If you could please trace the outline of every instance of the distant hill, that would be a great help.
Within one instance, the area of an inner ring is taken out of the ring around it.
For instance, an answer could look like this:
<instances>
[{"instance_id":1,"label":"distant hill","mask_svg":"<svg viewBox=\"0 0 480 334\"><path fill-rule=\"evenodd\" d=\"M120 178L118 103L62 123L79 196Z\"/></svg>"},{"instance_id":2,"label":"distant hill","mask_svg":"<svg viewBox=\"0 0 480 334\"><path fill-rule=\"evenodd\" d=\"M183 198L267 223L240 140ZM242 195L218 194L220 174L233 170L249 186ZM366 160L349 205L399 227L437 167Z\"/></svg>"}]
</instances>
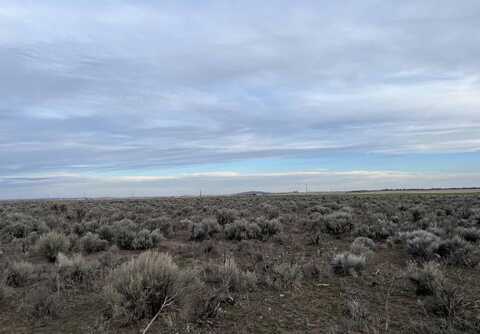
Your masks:
<instances>
[{"instance_id":1,"label":"distant hill","mask_svg":"<svg viewBox=\"0 0 480 334\"><path fill-rule=\"evenodd\" d=\"M270 195L273 193L261 191L246 191L248 192L243 192L232 195L235 196L265 196Z\"/></svg>"}]
</instances>

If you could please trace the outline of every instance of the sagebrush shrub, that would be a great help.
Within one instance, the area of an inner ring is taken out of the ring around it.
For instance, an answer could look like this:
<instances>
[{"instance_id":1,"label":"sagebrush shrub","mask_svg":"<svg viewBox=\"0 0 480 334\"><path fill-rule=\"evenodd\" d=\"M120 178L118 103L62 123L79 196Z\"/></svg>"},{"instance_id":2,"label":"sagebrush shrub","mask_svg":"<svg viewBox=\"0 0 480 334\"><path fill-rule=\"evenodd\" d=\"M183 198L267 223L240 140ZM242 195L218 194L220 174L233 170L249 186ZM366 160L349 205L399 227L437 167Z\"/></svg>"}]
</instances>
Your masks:
<instances>
[{"instance_id":1,"label":"sagebrush shrub","mask_svg":"<svg viewBox=\"0 0 480 334\"><path fill-rule=\"evenodd\" d=\"M376 248L376 244L375 243L372 239L365 237L356 237L352 243L353 246L359 246L367 248L371 250L373 250Z\"/></svg>"},{"instance_id":2,"label":"sagebrush shrub","mask_svg":"<svg viewBox=\"0 0 480 334\"><path fill-rule=\"evenodd\" d=\"M353 234L357 236L366 237L378 241L382 241L387 239L391 236L394 235L397 228L395 224L389 220L383 219L377 219L376 221L371 223L365 224L360 224L355 227Z\"/></svg>"},{"instance_id":3,"label":"sagebrush shrub","mask_svg":"<svg viewBox=\"0 0 480 334\"><path fill-rule=\"evenodd\" d=\"M46 287L38 287L27 292L20 307L21 312L25 314L33 320L37 320L50 319L58 317L62 308L62 298L58 293L51 291Z\"/></svg>"},{"instance_id":4,"label":"sagebrush shrub","mask_svg":"<svg viewBox=\"0 0 480 334\"><path fill-rule=\"evenodd\" d=\"M207 218L202 219L201 223L205 224L208 228L208 232L209 236L211 236L215 234L220 232L222 229L220 225L215 218L211 217L207 217Z\"/></svg>"},{"instance_id":5,"label":"sagebrush shrub","mask_svg":"<svg viewBox=\"0 0 480 334\"><path fill-rule=\"evenodd\" d=\"M113 242L115 239L115 230L113 226L111 225L102 225L97 231L98 234L101 239L106 240L110 242Z\"/></svg>"},{"instance_id":6,"label":"sagebrush shrub","mask_svg":"<svg viewBox=\"0 0 480 334\"><path fill-rule=\"evenodd\" d=\"M196 273L190 270L181 270L174 262L170 254L148 251L114 269L109 276L107 285L104 289L104 294L109 316L123 323L127 323L141 319L150 318L159 311L162 305L180 305L188 295L192 294L202 287Z\"/></svg>"},{"instance_id":7,"label":"sagebrush shrub","mask_svg":"<svg viewBox=\"0 0 480 334\"><path fill-rule=\"evenodd\" d=\"M323 216L323 227L325 232L334 235L338 235L350 232L353 228L353 218L351 213L343 211L337 211Z\"/></svg>"},{"instance_id":8,"label":"sagebrush shrub","mask_svg":"<svg viewBox=\"0 0 480 334\"><path fill-rule=\"evenodd\" d=\"M427 262L421 267L414 263L409 263L407 271L407 277L415 284L416 290L416 294L425 297L421 302L427 310L441 317L449 319L454 319L461 318L464 314L468 304L465 297L460 288L450 283L446 278L440 264L433 262Z\"/></svg>"},{"instance_id":9,"label":"sagebrush shrub","mask_svg":"<svg viewBox=\"0 0 480 334\"><path fill-rule=\"evenodd\" d=\"M63 252L63 253L67 252L70 246L70 242L68 237L61 233L55 232L53 231L41 236L36 244L37 251L43 256L51 262L54 262L59 252Z\"/></svg>"},{"instance_id":10,"label":"sagebrush shrub","mask_svg":"<svg viewBox=\"0 0 480 334\"><path fill-rule=\"evenodd\" d=\"M87 232L79 241L80 248L83 252L88 254L103 251L107 249L108 245L109 244L107 240L104 240L100 238L98 234Z\"/></svg>"},{"instance_id":11,"label":"sagebrush shrub","mask_svg":"<svg viewBox=\"0 0 480 334\"><path fill-rule=\"evenodd\" d=\"M377 333L380 331L378 329L371 325L370 320L368 309L366 307L358 298L354 297L349 297L346 302L344 316L331 327L328 333L331 334L342 334L365 333Z\"/></svg>"},{"instance_id":12,"label":"sagebrush shrub","mask_svg":"<svg viewBox=\"0 0 480 334\"><path fill-rule=\"evenodd\" d=\"M407 276L411 282L415 284L416 290L416 295L433 295L437 289L441 288L445 283L445 278L444 273L440 264L436 262L430 261L431 262L424 263L422 267L418 266L419 265L411 261L408 265L407 270Z\"/></svg>"},{"instance_id":13,"label":"sagebrush shrub","mask_svg":"<svg viewBox=\"0 0 480 334\"><path fill-rule=\"evenodd\" d=\"M204 286L197 290L196 293L189 296L188 301L181 310L181 317L187 321L192 322L208 319L215 318L221 309L222 303L231 302L231 297L224 293L222 289L212 289L206 286Z\"/></svg>"},{"instance_id":14,"label":"sagebrush shrub","mask_svg":"<svg viewBox=\"0 0 480 334\"><path fill-rule=\"evenodd\" d=\"M173 226L172 220L165 216L160 216L160 217L149 219L145 222L145 227L149 229L149 230L153 230L158 229L162 234L164 236L168 238L173 236Z\"/></svg>"},{"instance_id":15,"label":"sagebrush shrub","mask_svg":"<svg viewBox=\"0 0 480 334\"><path fill-rule=\"evenodd\" d=\"M341 275L351 275L355 276L361 272L366 268L366 259L364 255L357 255L350 253L342 253L334 256L331 261L331 266L334 273Z\"/></svg>"},{"instance_id":16,"label":"sagebrush shrub","mask_svg":"<svg viewBox=\"0 0 480 334\"><path fill-rule=\"evenodd\" d=\"M157 230L151 232L145 228L137 233L136 234L132 242L131 248L138 250L145 250L157 247L162 239L161 231Z\"/></svg>"},{"instance_id":17,"label":"sagebrush shrub","mask_svg":"<svg viewBox=\"0 0 480 334\"><path fill-rule=\"evenodd\" d=\"M274 286L278 288L296 288L300 287L303 276L303 272L302 267L294 263L290 263L284 262L282 263L274 264L272 271L272 278Z\"/></svg>"},{"instance_id":18,"label":"sagebrush shrub","mask_svg":"<svg viewBox=\"0 0 480 334\"><path fill-rule=\"evenodd\" d=\"M478 248L457 236L450 239L443 240L439 242L438 246L436 251L438 255L445 259L449 264L456 265L461 265L465 266L474 267L480 263L480 251Z\"/></svg>"},{"instance_id":19,"label":"sagebrush shrub","mask_svg":"<svg viewBox=\"0 0 480 334\"><path fill-rule=\"evenodd\" d=\"M25 238L32 232L36 232L40 234L47 233L49 229L45 222L37 220L30 215L22 213L15 213L6 216L1 228L1 235L5 238L9 240L16 238Z\"/></svg>"},{"instance_id":20,"label":"sagebrush shrub","mask_svg":"<svg viewBox=\"0 0 480 334\"><path fill-rule=\"evenodd\" d=\"M227 257L222 264L209 263L204 266L203 272L206 282L218 286L222 287L229 291L236 291L238 292L246 290L251 290L256 287L257 279L254 272L242 271L238 266L233 257Z\"/></svg>"},{"instance_id":21,"label":"sagebrush shrub","mask_svg":"<svg viewBox=\"0 0 480 334\"><path fill-rule=\"evenodd\" d=\"M375 249L375 243L372 239L364 237L357 237L352 243L350 247L351 252L357 255L365 254L369 254L373 252Z\"/></svg>"},{"instance_id":22,"label":"sagebrush shrub","mask_svg":"<svg viewBox=\"0 0 480 334\"><path fill-rule=\"evenodd\" d=\"M225 237L230 240L236 240L241 241L239 240L256 239L262 239L262 234L261 229L257 224L253 222L249 222L243 219L234 222L230 224L226 225L224 229Z\"/></svg>"},{"instance_id":23,"label":"sagebrush shrub","mask_svg":"<svg viewBox=\"0 0 480 334\"><path fill-rule=\"evenodd\" d=\"M465 240L474 243L480 241L480 229L475 228L475 227L466 228L462 227L460 227L456 229L456 233Z\"/></svg>"},{"instance_id":24,"label":"sagebrush shrub","mask_svg":"<svg viewBox=\"0 0 480 334\"><path fill-rule=\"evenodd\" d=\"M87 261L81 254L75 254L70 258L66 256L61 253L57 257L58 273L60 280L65 288L73 288L80 285L84 285L94 281L97 266L96 263L92 263Z\"/></svg>"},{"instance_id":25,"label":"sagebrush shrub","mask_svg":"<svg viewBox=\"0 0 480 334\"><path fill-rule=\"evenodd\" d=\"M14 289L10 287L6 284L6 280L5 278L0 276L0 305L3 305L10 297L13 293L12 291Z\"/></svg>"},{"instance_id":26,"label":"sagebrush shrub","mask_svg":"<svg viewBox=\"0 0 480 334\"><path fill-rule=\"evenodd\" d=\"M345 316L338 321L330 330L329 334L364 333L379 333L378 329L374 325L372 326L368 310L364 303L362 303L360 299L353 297L348 297L346 304L345 312Z\"/></svg>"},{"instance_id":27,"label":"sagebrush shrub","mask_svg":"<svg viewBox=\"0 0 480 334\"><path fill-rule=\"evenodd\" d=\"M259 227L260 227L263 238L266 239L279 233L281 233L282 229L281 223L280 223L278 219L269 220L263 219L257 219L256 222Z\"/></svg>"},{"instance_id":28,"label":"sagebrush shrub","mask_svg":"<svg viewBox=\"0 0 480 334\"><path fill-rule=\"evenodd\" d=\"M33 231L29 233L26 239L26 244L30 246L35 244L38 240L40 237L39 233L35 231Z\"/></svg>"},{"instance_id":29,"label":"sagebrush shrub","mask_svg":"<svg viewBox=\"0 0 480 334\"><path fill-rule=\"evenodd\" d=\"M426 310L440 317L448 319L460 319L464 318L465 313L468 307L468 303L464 294L459 287L447 282L435 289L433 294L425 298L422 302Z\"/></svg>"},{"instance_id":30,"label":"sagebrush shrub","mask_svg":"<svg viewBox=\"0 0 480 334\"><path fill-rule=\"evenodd\" d=\"M454 238L443 239L432 233L424 230L416 230L418 231L400 233L399 236L400 239L406 240L407 248L408 253L412 256L427 260L436 258L440 258L444 260L449 264L456 265L461 265L474 267L480 263L480 250L476 247L458 236L452 237Z\"/></svg>"},{"instance_id":31,"label":"sagebrush shrub","mask_svg":"<svg viewBox=\"0 0 480 334\"><path fill-rule=\"evenodd\" d=\"M430 226L425 230L441 238L445 238L449 233L445 230L447 229L437 226Z\"/></svg>"},{"instance_id":32,"label":"sagebrush shrub","mask_svg":"<svg viewBox=\"0 0 480 334\"><path fill-rule=\"evenodd\" d=\"M33 264L29 262L23 261L14 262L9 265L6 271L6 277L5 281L8 286L17 287L25 286L32 278L35 272L35 268Z\"/></svg>"},{"instance_id":33,"label":"sagebrush shrub","mask_svg":"<svg viewBox=\"0 0 480 334\"><path fill-rule=\"evenodd\" d=\"M137 228L132 221L128 219L125 219L121 221L114 224L113 226L115 238L115 241L119 248L127 250L131 250L134 249L133 242L136 236Z\"/></svg>"},{"instance_id":34,"label":"sagebrush shrub","mask_svg":"<svg viewBox=\"0 0 480 334\"><path fill-rule=\"evenodd\" d=\"M317 279L321 278L321 277L323 273L323 268L315 261L309 261L302 266L303 276L307 279L317 280Z\"/></svg>"},{"instance_id":35,"label":"sagebrush shrub","mask_svg":"<svg viewBox=\"0 0 480 334\"><path fill-rule=\"evenodd\" d=\"M99 263L101 268L104 270L115 267L120 263L122 258L121 257L118 253L119 252L119 248L115 245L113 245L105 252L101 254L98 258Z\"/></svg>"},{"instance_id":36,"label":"sagebrush shrub","mask_svg":"<svg viewBox=\"0 0 480 334\"><path fill-rule=\"evenodd\" d=\"M407 252L412 256L421 258L426 259L430 259L436 253L441 239L433 233L423 230L417 230L410 232L400 233L400 238L406 240Z\"/></svg>"},{"instance_id":37,"label":"sagebrush shrub","mask_svg":"<svg viewBox=\"0 0 480 334\"><path fill-rule=\"evenodd\" d=\"M234 222L238 215L237 211L233 209L218 209L216 213L216 217L217 221L220 225L224 225L229 224Z\"/></svg>"},{"instance_id":38,"label":"sagebrush shrub","mask_svg":"<svg viewBox=\"0 0 480 334\"><path fill-rule=\"evenodd\" d=\"M278 217L278 221L280 224L280 226L285 225L290 225L294 224L297 220L298 219L296 215L292 214L282 214Z\"/></svg>"},{"instance_id":39,"label":"sagebrush shrub","mask_svg":"<svg viewBox=\"0 0 480 334\"><path fill-rule=\"evenodd\" d=\"M10 240L14 238L25 238L28 234L30 230L29 226L23 222L14 222L2 229L2 235L6 236Z\"/></svg>"},{"instance_id":40,"label":"sagebrush shrub","mask_svg":"<svg viewBox=\"0 0 480 334\"><path fill-rule=\"evenodd\" d=\"M84 223L75 223L73 224L72 225L72 230L76 235L80 236L84 235L87 231L86 226Z\"/></svg>"},{"instance_id":41,"label":"sagebrush shrub","mask_svg":"<svg viewBox=\"0 0 480 334\"><path fill-rule=\"evenodd\" d=\"M315 206L308 208L307 213L309 214L318 213L323 215L331 213L332 210L329 208L325 206L319 205L315 205Z\"/></svg>"},{"instance_id":42,"label":"sagebrush shrub","mask_svg":"<svg viewBox=\"0 0 480 334\"><path fill-rule=\"evenodd\" d=\"M472 207L470 216L469 218L472 223L478 225L476 226L480 226L480 208L473 208Z\"/></svg>"},{"instance_id":43,"label":"sagebrush shrub","mask_svg":"<svg viewBox=\"0 0 480 334\"><path fill-rule=\"evenodd\" d=\"M419 206L414 206L410 211L411 217L413 222L418 222L422 219L425 214L425 210L423 207Z\"/></svg>"},{"instance_id":44,"label":"sagebrush shrub","mask_svg":"<svg viewBox=\"0 0 480 334\"><path fill-rule=\"evenodd\" d=\"M208 239L209 235L209 227L206 223L202 222L198 223L192 223L191 232L191 240L200 241L202 241Z\"/></svg>"},{"instance_id":45,"label":"sagebrush shrub","mask_svg":"<svg viewBox=\"0 0 480 334\"><path fill-rule=\"evenodd\" d=\"M163 233L160 229L156 229L150 232L150 237L151 241L154 246L154 247L158 247L161 241L165 240L165 237Z\"/></svg>"},{"instance_id":46,"label":"sagebrush shrub","mask_svg":"<svg viewBox=\"0 0 480 334\"><path fill-rule=\"evenodd\" d=\"M279 217L280 213L280 212L278 208L272 205L267 203L263 203L261 207L265 214L269 220L274 219Z\"/></svg>"},{"instance_id":47,"label":"sagebrush shrub","mask_svg":"<svg viewBox=\"0 0 480 334\"><path fill-rule=\"evenodd\" d=\"M363 305L359 299L355 298L349 298L347 301L346 305L347 315L354 321L358 324L360 324L360 328L366 327L361 325L361 324L365 323L368 319L368 311L364 305Z\"/></svg>"}]
</instances>

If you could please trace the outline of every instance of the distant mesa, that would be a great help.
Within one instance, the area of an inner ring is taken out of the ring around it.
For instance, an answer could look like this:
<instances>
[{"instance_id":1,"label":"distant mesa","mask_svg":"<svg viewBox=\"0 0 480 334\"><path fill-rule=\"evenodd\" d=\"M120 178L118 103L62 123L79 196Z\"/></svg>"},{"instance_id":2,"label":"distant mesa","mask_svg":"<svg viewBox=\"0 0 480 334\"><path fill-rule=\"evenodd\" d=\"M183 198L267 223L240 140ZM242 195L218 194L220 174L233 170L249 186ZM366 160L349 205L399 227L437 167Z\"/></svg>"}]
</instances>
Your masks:
<instances>
[{"instance_id":1,"label":"distant mesa","mask_svg":"<svg viewBox=\"0 0 480 334\"><path fill-rule=\"evenodd\" d=\"M265 196L270 195L273 193L261 191L246 191L248 192L243 192L235 194L235 196Z\"/></svg>"}]
</instances>

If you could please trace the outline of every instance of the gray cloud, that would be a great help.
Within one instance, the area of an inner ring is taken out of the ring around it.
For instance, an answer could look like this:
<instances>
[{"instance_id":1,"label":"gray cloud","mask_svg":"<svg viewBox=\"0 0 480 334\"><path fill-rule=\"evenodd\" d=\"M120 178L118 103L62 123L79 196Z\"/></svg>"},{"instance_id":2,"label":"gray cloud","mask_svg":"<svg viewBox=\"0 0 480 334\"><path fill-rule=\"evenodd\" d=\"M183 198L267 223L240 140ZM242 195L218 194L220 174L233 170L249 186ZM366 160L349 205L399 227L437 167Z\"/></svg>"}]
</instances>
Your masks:
<instances>
[{"instance_id":1,"label":"gray cloud","mask_svg":"<svg viewBox=\"0 0 480 334\"><path fill-rule=\"evenodd\" d=\"M337 152L381 155L414 153L418 154L478 152L480 148L480 64L477 59L480 52L480 5L476 0L453 3L449 1L371 1L322 2L312 1L291 1L226 3L221 1L191 2L111 1L87 2L59 1L4 1L0 8L0 176L28 177L42 173L123 171L237 162L265 157L275 159L324 156Z\"/></svg>"}]
</instances>

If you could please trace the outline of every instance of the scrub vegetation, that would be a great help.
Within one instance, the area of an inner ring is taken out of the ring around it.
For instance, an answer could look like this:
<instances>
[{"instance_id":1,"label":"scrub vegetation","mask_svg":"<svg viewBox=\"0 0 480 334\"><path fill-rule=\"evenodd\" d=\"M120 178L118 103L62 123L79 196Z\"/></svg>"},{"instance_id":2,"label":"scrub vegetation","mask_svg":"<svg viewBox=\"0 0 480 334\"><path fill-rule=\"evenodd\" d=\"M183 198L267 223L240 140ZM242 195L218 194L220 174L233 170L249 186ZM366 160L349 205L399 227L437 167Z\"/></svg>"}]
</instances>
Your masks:
<instances>
[{"instance_id":1,"label":"scrub vegetation","mask_svg":"<svg viewBox=\"0 0 480 334\"><path fill-rule=\"evenodd\" d=\"M0 202L0 333L480 333L480 196L476 194L398 194L309 194L108 200L74 200Z\"/></svg>"}]
</instances>

